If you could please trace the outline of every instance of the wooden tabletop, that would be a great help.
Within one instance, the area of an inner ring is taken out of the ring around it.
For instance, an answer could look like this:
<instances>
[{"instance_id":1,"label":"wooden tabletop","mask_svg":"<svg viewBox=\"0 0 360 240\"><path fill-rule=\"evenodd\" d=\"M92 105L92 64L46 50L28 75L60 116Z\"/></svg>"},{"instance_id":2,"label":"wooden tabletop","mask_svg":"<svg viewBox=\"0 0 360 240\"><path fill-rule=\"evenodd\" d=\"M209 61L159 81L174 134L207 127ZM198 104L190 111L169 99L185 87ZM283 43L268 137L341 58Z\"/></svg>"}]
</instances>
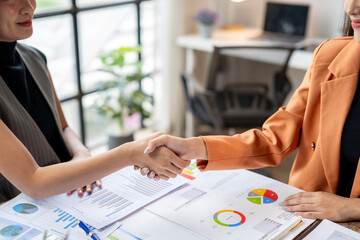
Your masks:
<instances>
[{"instance_id":1,"label":"wooden tabletop","mask_svg":"<svg viewBox=\"0 0 360 240\"><path fill-rule=\"evenodd\" d=\"M338 223L341 225L350 229L359 233L360 233L360 221L351 221L353 222Z\"/></svg>"}]
</instances>

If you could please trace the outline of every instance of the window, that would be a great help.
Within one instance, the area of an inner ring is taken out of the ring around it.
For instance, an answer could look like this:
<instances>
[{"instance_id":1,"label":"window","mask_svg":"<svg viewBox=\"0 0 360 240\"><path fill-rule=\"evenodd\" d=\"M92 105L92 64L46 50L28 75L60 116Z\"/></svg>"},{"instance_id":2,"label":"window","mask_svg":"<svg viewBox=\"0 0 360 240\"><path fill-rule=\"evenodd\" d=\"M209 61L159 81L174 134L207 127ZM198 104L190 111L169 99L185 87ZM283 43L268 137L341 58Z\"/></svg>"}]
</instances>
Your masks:
<instances>
[{"instance_id":1,"label":"window","mask_svg":"<svg viewBox=\"0 0 360 240\"><path fill-rule=\"evenodd\" d=\"M35 32L31 38L22 41L37 48L46 54L49 69L59 98L62 103L63 110L69 124L90 149L105 142L106 133L104 129L109 123L97 115L91 108L93 102L97 91L96 82L102 80L102 75L97 70L99 66L98 56L103 52L123 46L133 46L142 45L142 35L146 36L145 44L143 49L144 59L149 59L153 56L154 32L153 22L154 24L153 4L151 0L101 0L37 0L37 8L33 24ZM154 69L150 60L143 63L147 70Z\"/></svg>"}]
</instances>

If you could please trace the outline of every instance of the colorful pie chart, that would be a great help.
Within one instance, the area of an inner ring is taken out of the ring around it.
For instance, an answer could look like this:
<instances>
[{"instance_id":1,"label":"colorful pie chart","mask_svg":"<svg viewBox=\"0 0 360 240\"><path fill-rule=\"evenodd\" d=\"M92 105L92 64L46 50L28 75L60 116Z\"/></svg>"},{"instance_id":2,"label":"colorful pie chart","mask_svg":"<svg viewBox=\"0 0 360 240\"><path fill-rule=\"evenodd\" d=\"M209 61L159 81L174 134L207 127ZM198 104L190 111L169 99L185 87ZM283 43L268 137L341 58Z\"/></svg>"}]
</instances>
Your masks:
<instances>
[{"instance_id":1,"label":"colorful pie chart","mask_svg":"<svg viewBox=\"0 0 360 240\"><path fill-rule=\"evenodd\" d=\"M268 189L256 189L249 192L248 197L247 199L251 202L255 204L261 205L262 204L269 204L273 203L278 199L278 195L274 192Z\"/></svg>"},{"instance_id":2,"label":"colorful pie chart","mask_svg":"<svg viewBox=\"0 0 360 240\"><path fill-rule=\"evenodd\" d=\"M9 226L8 226L0 230L0 236L7 237L12 237L17 236L21 234L23 230L23 227L19 225L11 225Z\"/></svg>"},{"instance_id":3,"label":"colorful pie chart","mask_svg":"<svg viewBox=\"0 0 360 240\"><path fill-rule=\"evenodd\" d=\"M222 226L229 227L236 227L241 225L246 222L246 217L241 213L237 211L231 210L221 210L217 212L216 212L213 216L214 221L218 224Z\"/></svg>"},{"instance_id":4,"label":"colorful pie chart","mask_svg":"<svg viewBox=\"0 0 360 240\"><path fill-rule=\"evenodd\" d=\"M32 204L26 203L20 203L22 204L15 205L13 208L14 211L22 214L31 214L36 212L37 210L38 212L38 207Z\"/></svg>"}]
</instances>

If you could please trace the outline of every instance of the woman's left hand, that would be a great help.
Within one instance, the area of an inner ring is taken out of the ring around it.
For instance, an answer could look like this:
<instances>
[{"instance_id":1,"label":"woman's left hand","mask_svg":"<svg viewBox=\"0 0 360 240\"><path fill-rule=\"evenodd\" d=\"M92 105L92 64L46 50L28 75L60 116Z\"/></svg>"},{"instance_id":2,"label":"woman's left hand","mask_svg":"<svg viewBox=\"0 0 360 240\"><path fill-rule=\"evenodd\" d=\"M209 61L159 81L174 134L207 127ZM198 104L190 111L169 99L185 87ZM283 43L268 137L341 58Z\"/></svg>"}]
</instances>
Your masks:
<instances>
[{"instance_id":1,"label":"woman's left hand","mask_svg":"<svg viewBox=\"0 0 360 240\"><path fill-rule=\"evenodd\" d=\"M359 216L354 216L355 209L359 207L359 200L342 197L337 195L325 192L302 192L290 196L283 202L282 207L287 211L292 212L296 212L297 215L305 218L320 219L326 219L331 220L337 222L343 222L352 220L359 219Z\"/></svg>"}]
</instances>

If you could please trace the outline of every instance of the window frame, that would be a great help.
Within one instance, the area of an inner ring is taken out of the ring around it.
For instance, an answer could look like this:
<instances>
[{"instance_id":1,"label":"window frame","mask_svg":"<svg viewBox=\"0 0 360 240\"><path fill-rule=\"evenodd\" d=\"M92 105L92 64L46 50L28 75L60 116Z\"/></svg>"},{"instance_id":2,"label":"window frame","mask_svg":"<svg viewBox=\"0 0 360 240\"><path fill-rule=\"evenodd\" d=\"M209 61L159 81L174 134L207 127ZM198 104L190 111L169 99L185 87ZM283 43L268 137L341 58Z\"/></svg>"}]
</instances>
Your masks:
<instances>
[{"instance_id":1,"label":"window frame","mask_svg":"<svg viewBox=\"0 0 360 240\"><path fill-rule=\"evenodd\" d=\"M95 89L90 91L83 91L81 80L82 76L81 75L80 62L81 64L80 52L79 39L78 16L79 13L84 12L95 10L120 6L135 5L136 9L137 33L137 44L141 46L141 2L152 1L150 0L134 0L121 2L117 2L104 4L97 4L92 6L78 7L77 0L71 0L71 6L67 9L55 11L51 10L44 12L36 13L34 16L35 19L46 18L50 17L66 15L70 14L72 19L73 37L74 51L76 70L76 76L77 94L64 98L60 99L60 103L76 100L78 104L79 108L80 132L80 137L84 144L86 144L86 132L84 112L83 101L83 97L85 96L99 91L99 89ZM141 52L138 56L138 59L141 60Z\"/></svg>"}]
</instances>

